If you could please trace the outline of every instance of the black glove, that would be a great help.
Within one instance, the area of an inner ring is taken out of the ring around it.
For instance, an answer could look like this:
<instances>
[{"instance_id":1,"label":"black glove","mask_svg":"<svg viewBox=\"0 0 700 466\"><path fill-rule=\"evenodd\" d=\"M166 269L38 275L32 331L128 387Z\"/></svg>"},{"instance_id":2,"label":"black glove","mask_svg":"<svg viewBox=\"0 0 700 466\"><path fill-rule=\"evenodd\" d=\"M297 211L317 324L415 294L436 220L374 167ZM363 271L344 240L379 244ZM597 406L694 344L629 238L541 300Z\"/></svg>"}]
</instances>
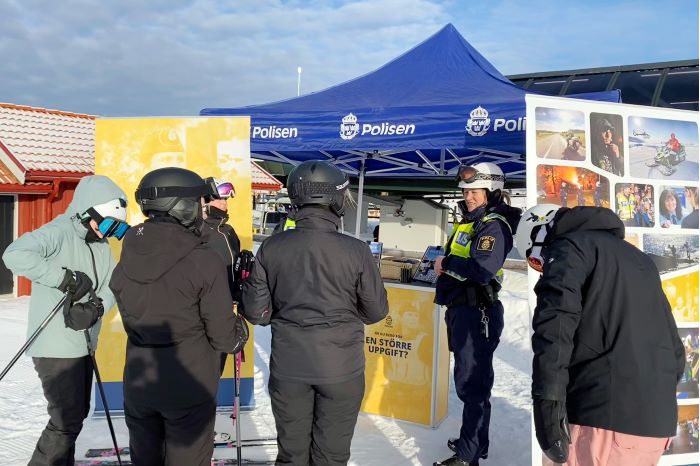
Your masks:
<instances>
[{"instance_id":1,"label":"black glove","mask_svg":"<svg viewBox=\"0 0 700 466\"><path fill-rule=\"evenodd\" d=\"M243 283L247 280L251 273L254 263L254 257L251 251L246 250L242 250L239 254L234 265L233 274L233 301L237 303L241 303Z\"/></svg>"},{"instance_id":2,"label":"black glove","mask_svg":"<svg viewBox=\"0 0 700 466\"><path fill-rule=\"evenodd\" d=\"M66 304L64 308L64 321L66 326L74 330L84 330L92 327L104 313L104 308L100 299L95 296L91 298L88 302L82 303L76 303L72 305Z\"/></svg>"},{"instance_id":3,"label":"black glove","mask_svg":"<svg viewBox=\"0 0 700 466\"><path fill-rule=\"evenodd\" d=\"M234 349L229 353L235 354L242 351L249 337L249 331L247 323L241 314L236 314L235 317L234 330L235 328L235 342Z\"/></svg>"},{"instance_id":4,"label":"black glove","mask_svg":"<svg viewBox=\"0 0 700 466\"><path fill-rule=\"evenodd\" d=\"M61 283L57 288L64 293L68 292L73 303L79 300L84 297L93 286L91 279L84 273L80 271L76 271L74 272L66 268L65 271L65 275Z\"/></svg>"},{"instance_id":5,"label":"black glove","mask_svg":"<svg viewBox=\"0 0 700 466\"><path fill-rule=\"evenodd\" d=\"M569 426L566 411L565 403L561 401L533 399L533 407L534 421L537 440L544 454L552 461L556 463L565 463L568 459L570 439Z\"/></svg>"}]
</instances>

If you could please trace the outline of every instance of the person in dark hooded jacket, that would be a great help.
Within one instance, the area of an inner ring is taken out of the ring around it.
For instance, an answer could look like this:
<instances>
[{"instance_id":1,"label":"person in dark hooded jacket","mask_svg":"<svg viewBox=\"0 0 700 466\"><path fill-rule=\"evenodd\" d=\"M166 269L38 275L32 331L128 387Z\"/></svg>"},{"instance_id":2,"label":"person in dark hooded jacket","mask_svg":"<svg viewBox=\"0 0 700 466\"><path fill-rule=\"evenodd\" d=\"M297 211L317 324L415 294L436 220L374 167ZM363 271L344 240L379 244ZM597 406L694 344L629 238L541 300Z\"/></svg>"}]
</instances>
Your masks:
<instances>
[{"instance_id":1,"label":"person in dark hooded jacket","mask_svg":"<svg viewBox=\"0 0 700 466\"><path fill-rule=\"evenodd\" d=\"M434 466L477 465L480 459L487 457L489 445L488 436L491 410L490 397L494 379L493 358L504 325L502 305L497 296L503 277L502 267L513 243L512 234L520 217L520 209L509 206L503 199L505 176L497 165L490 163L479 163L473 166L460 166L458 173L459 186L463 192L464 200L460 204L464 221L455 225L445 248L445 256L438 257L434 266L438 277L435 302L447 306L446 319L449 346L455 358L454 378L457 394L464 405L459 438L450 438L446 444L455 454L446 460L434 463Z\"/></svg>"},{"instance_id":2,"label":"person in dark hooded jacket","mask_svg":"<svg viewBox=\"0 0 700 466\"><path fill-rule=\"evenodd\" d=\"M121 257L110 282L128 338L124 374L124 415L129 430L131 459L135 465L170 465L209 466L212 457L217 388L220 372L220 353L236 353L242 349L248 337L246 323L235 315L224 262L201 238L203 196L216 194L215 188L187 169L169 167L148 172L140 182L135 196L148 220L134 227L125 235Z\"/></svg>"},{"instance_id":3,"label":"person in dark hooded jacket","mask_svg":"<svg viewBox=\"0 0 700 466\"><path fill-rule=\"evenodd\" d=\"M685 367L684 349L654 262L643 252L624 240L625 228L619 217L609 209L594 207L561 208L551 204L541 204L525 212L517 229L516 246L531 267L542 274L535 288L537 303L533 319L532 347L534 352L532 390L534 419L537 439L545 454L555 462L569 465L618 466L656 464L677 430L676 385Z\"/></svg>"},{"instance_id":4,"label":"person in dark hooded jacket","mask_svg":"<svg viewBox=\"0 0 700 466\"><path fill-rule=\"evenodd\" d=\"M347 464L350 457L350 446L365 387L364 326L384 319L388 312L387 294L370 250L366 243L338 231L349 183L346 174L324 161L308 161L297 166L287 178L290 199L299 209L295 214L296 227L267 238L259 248L251 276L243 285L243 314L251 323L272 326L269 390L272 410L277 428L278 446L277 464L340 466Z\"/></svg>"}]
</instances>

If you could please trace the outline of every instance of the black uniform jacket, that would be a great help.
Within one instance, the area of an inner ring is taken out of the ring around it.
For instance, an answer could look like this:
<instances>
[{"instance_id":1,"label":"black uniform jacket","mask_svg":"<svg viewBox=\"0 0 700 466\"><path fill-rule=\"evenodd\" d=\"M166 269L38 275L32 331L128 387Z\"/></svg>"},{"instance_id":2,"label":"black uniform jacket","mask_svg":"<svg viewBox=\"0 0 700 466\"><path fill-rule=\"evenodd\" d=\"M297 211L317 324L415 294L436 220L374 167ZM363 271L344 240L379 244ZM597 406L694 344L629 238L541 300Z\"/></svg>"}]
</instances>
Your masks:
<instances>
[{"instance_id":1,"label":"black uniform jacket","mask_svg":"<svg viewBox=\"0 0 700 466\"><path fill-rule=\"evenodd\" d=\"M609 209L593 207L577 207L572 209L562 208L557 215L543 251L545 262L544 271L535 288L537 303L533 320L533 398L565 401L570 422L633 435L656 437L674 436L676 431L676 384L684 368L684 351L670 307L662 289L657 268L649 257L624 239L624 227L620 219Z\"/></svg>"},{"instance_id":2,"label":"black uniform jacket","mask_svg":"<svg viewBox=\"0 0 700 466\"><path fill-rule=\"evenodd\" d=\"M210 207L208 215L202 227L202 237L203 241L209 244L210 248L216 252L222 259L226 266L228 274L228 283L233 296L237 293L233 286L234 281L233 272L233 268L240 251L240 241L233 227L227 223L228 217L223 211Z\"/></svg>"},{"instance_id":3,"label":"black uniform jacket","mask_svg":"<svg viewBox=\"0 0 700 466\"><path fill-rule=\"evenodd\" d=\"M352 237L337 232L339 218L328 209L308 206L301 209L296 216L296 227L265 239L259 249L251 277L245 282L243 290L243 315L253 324L272 325L272 349L270 365L270 373L281 379L312 384L326 384L343 382L363 373L365 365L364 352L364 324L372 324L384 318L388 312L387 296L378 270L367 244Z\"/></svg>"},{"instance_id":4,"label":"black uniform jacket","mask_svg":"<svg viewBox=\"0 0 700 466\"><path fill-rule=\"evenodd\" d=\"M205 244L202 239L178 224L157 222L149 220L130 229L124 237L121 258L111 278L110 287L114 293L128 339L124 375L124 397L135 402L157 407L189 407L214 398L217 391L221 352L232 352L240 345L241 335L235 331L231 297L224 264L218 255Z\"/></svg>"}]
</instances>

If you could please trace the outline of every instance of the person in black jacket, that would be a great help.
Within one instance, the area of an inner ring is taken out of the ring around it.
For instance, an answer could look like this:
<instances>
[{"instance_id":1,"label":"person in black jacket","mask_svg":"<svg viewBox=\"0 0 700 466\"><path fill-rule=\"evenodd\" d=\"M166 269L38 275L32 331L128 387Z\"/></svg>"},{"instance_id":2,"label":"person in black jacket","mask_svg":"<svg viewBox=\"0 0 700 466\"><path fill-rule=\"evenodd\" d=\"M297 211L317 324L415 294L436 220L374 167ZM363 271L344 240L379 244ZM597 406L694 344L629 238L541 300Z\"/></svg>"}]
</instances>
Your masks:
<instances>
[{"instance_id":1,"label":"person in black jacket","mask_svg":"<svg viewBox=\"0 0 700 466\"><path fill-rule=\"evenodd\" d=\"M587 464L593 466L655 464L675 434L677 418L676 385L683 372L685 360L684 349L655 265L647 255L624 240L624 225L617 215L609 209L592 207L560 208L556 205L542 204L529 209L519 222L515 245L531 267L542 274L535 288L537 303L533 319L532 347L534 351L532 393L536 435L541 448L551 460L569 465Z\"/></svg>"},{"instance_id":2,"label":"person in black jacket","mask_svg":"<svg viewBox=\"0 0 700 466\"><path fill-rule=\"evenodd\" d=\"M243 314L253 324L272 325L269 390L278 439L277 464L340 466L347 464L350 457L350 446L365 386L364 325L381 321L388 313L387 294L367 243L338 232L349 182L345 174L335 167L323 161L307 161L298 166L289 174L287 186L291 200L299 209L295 217L297 227L267 238L259 248L251 276L243 285Z\"/></svg>"},{"instance_id":3,"label":"person in black jacket","mask_svg":"<svg viewBox=\"0 0 700 466\"><path fill-rule=\"evenodd\" d=\"M505 177L498 165L491 163L478 163L472 166L463 165L458 170L458 187L462 189L464 199L459 205L464 220L455 226L445 247L445 256L437 257L434 268L439 277L436 284L435 303L447 306L445 315L449 348L454 354L454 378L457 395L464 404L459 437L449 439L446 446L456 454L444 460L432 464L435 466L478 465L479 460L488 456L491 407L490 398L494 380L493 355L499 343L504 324L504 307L497 297L503 278L503 265L513 243L512 231L518 223L521 211L507 204L503 192Z\"/></svg>"},{"instance_id":4,"label":"person in black jacket","mask_svg":"<svg viewBox=\"0 0 700 466\"><path fill-rule=\"evenodd\" d=\"M224 262L202 239L202 197L216 193L213 183L207 183L196 173L181 168L167 167L149 172L142 179L136 192L136 198L147 220L129 230L125 237L120 260L111 278L110 287L116 298L123 325L128 337L124 373L124 414L130 437L131 460L136 465L185 464L189 466L209 466L212 457L215 414L221 352L236 353L242 349L248 337L246 323L232 313L233 304L227 281Z\"/></svg>"},{"instance_id":5,"label":"person in black jacket","mask_svg":"<svg viewBox=\"0 0 700 466\"><path fill-rule=\"evenodd\" d=\"M228 283L234 303L240 302L240 286L236 282L233 269L240 252L240 241L233 227L227 223L229 218L228 211L228 199L235 197L235 189L232 183L214 179L218 196L211 196L205 197L205 201L202 230L202 238L221 258L226 266ZM223 374L227 353L222 353L220 370Z\"/></svg>"}]
</instances>

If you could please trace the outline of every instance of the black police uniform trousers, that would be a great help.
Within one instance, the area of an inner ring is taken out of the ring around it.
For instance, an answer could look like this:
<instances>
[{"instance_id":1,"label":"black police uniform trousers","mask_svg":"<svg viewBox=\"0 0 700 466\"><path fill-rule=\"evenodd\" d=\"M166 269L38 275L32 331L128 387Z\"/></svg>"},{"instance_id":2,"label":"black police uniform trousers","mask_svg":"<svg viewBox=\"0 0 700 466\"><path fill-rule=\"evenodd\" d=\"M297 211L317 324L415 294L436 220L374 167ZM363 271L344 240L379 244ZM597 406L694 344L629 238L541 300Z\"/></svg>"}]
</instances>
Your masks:
<instances>
[{"instance_id":1,"label":"black police uniform trousers","mask_svg":"<svg viewBox=\"0 0 700 466\"><path fill-rule=\"evenodd\" d=\"M271 400L271 406L277 428L278 453L275 465L318 466L339 466L348 464L350 456L350 447L362 399L364 395L365 382L364 373L352 379L341 383L315 385L286 381L271 375L268 386Z\"/></svg>"},{"instance_id":2,"label":"black police uniform trousers","mask_svg":"<svg viewBox=\"0 0 700 466\"><path fill-rule=\"evenodd\" d=\"M49 421L38 441L28 466L74 466L75 442L81 430L90 408L93 367L90 356L75 358L49 358L37 357L33 358L34 367L41 381L43 392L48 404Z\"/></svg>"},{"instance_id":3,"label":"black police uniform trousers","mask_svg":"<svg viewBox=\"0 0 700 466\"><path fill-rule=\"evenodd\" d=\"M464 404L459 438L456 444L456 452L459 457L473 465L477 465L479 458L487 458L489 443L489 429L491 410L490 397L494 380L493 363L493 354L497 348L504 325L502 303L498 301L492 306L484 310L489 319L489 334L487 339L481 322L482 316L478 307L474 306L460 305L448 308L445 317L447 326L449 347L454 354L454 379L457 395Z\"/></svg>"},{"instance_id":4,"label":"black police uniform trousers","mask_svg":"<svg viewBox=\"0 0 700 466\"><path fill-rule=\"evenodd\" d=\"M216 401L212 399L203 403L189 407L179 408L156 408L146 405L134 403L125 400L124 405L125 422L129 430L129 444L131 460L135 466L178 466L182 465L195 466L210 466L214 447L214 428L216 413ZM171 388L177 391L177 386Z\"/></svg>"}]
</instances>

